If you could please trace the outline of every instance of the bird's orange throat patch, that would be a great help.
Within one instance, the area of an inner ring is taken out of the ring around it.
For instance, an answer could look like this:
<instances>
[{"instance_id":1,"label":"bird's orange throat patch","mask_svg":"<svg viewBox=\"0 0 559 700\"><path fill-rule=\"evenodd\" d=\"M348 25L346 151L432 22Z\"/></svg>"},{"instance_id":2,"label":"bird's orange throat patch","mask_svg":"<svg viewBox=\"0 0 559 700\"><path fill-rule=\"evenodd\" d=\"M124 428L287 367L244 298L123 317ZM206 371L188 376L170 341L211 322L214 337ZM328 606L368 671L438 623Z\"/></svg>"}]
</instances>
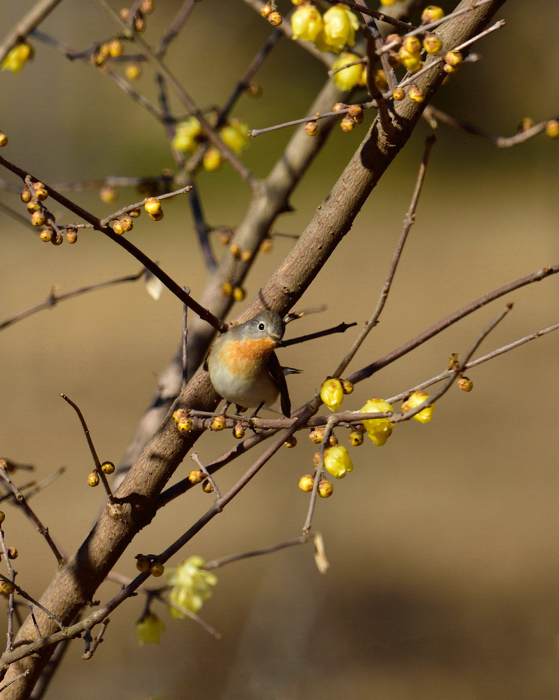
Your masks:
<instances>
[{"instance_id":1,"label":"bird's orange throat patch","mask_svg":"<svg viewBox=\"0 0 559 700\"><path fill-rule=\"evenodd\" d=\"M227 343L219 353L219 359L227 368L230 373L246 376L255 371L260 371L262 362L266 361L276 346L276 342L270 338L257 339L259 340L246 339L238 341L232 340Z\"/></svg>"}]
</instances>

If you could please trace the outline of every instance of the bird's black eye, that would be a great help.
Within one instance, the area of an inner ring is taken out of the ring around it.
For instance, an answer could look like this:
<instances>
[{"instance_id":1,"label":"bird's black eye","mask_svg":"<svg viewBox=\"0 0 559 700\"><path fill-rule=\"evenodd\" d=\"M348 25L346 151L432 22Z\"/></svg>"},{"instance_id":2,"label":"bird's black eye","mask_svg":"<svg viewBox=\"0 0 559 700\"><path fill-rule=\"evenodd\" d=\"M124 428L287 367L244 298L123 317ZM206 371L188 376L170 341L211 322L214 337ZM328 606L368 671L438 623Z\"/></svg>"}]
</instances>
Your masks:
<instances>
[{"instance_id":1,"label":"bird's black eye","mask_svg":"<svg viewBox=\"0 0 559 700\"><path fill-rule=\"evenodd\" d=\"M258 325L258 330L263 331L265 330L265 324L264 322L260 322Z\"/></svg>"}]
</instances>

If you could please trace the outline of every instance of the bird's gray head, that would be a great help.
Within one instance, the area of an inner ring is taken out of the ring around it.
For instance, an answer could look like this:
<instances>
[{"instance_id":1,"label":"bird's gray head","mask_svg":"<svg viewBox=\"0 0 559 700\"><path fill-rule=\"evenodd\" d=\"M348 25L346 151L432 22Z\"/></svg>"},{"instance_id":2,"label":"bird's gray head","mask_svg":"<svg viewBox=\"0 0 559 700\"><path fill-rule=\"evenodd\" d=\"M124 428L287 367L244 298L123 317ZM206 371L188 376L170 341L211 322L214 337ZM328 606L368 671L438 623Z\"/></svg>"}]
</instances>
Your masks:
<instances>
[{"instance_id":1,"label":"bird's gray head","mask_svg":"<svg viewBox=\"0 0 559 700\"><path fill-rule=\"evenodd\" d=\"M265 310L260 312L254 317L237 328L242 329L244 334L249 336L254 339L260 339L270 337L278 343L282 339L285 329L285 325L281 317L275 312L269 310Z\"/></svg>"}]
</instances>

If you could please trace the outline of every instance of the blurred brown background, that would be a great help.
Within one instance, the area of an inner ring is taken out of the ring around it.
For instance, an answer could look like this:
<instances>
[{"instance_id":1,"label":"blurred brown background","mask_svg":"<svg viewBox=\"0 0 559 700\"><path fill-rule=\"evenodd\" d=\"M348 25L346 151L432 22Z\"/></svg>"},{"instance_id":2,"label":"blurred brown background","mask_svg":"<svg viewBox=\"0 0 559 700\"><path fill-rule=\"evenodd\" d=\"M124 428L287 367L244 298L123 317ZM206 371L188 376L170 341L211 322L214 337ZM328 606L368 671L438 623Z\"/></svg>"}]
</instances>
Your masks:
<instances>
[{"instance_id":1,"label":"blurred brown background","mask_svg":"<svg viewBox=\"0 0 559 700\"><path fill-rule=\"evenodd\" d=\"M476 387L471 395L454 390L438 405L430 425L405 424L381 451L369 443L352 450L355 472L335 486L334 498L318 503L314 526L323 533L331 568L324 577L316 571L310 545L235 564L218 571L219 584L201 614L225 635L218 643L194 623L169 620L161 646L137 646L134 625L145 601L134 598L115 612L104 643L91 662L81 662L82 642L74 642L48 697L137 699L144 698L296 699L473 700L556 698L559 692L559 626L557 366L558 336L552 334L469 373ZM82 541L103 501L103 492L86 487L91 460L76 417L58 395L66 392L84 411L101 458L118 462L179 339L182 307L166 290L156 303L139 282L90 294L33 317L0 333L1 455L34 464L41 479L64 464L68 473L32 502L53 535L69 553ZM542 136L514 149L501 151L441 126L412 234L382 320L349 369L365 365L468 302L509 281L558 261L557 143ZM101 73L35 42L36 58L19 76L1 73L1 127L11 141L1 154L48 182L74 181L113 175L155 175L173 163L161 127ZM554 0L509 1L498 15L507 26L475 47L484 60L464 68L437 96L436 106L497 134L511 135L522 116L542 120L557 113L559 47L555 36L559 11ZM327 304L329 310L288 328L291 337L344 321L364 322L375 304L409 203L428 126L420 123L410 143L378 186L347 237L298 307ZM103 236L85 232L76 246L46 246L24 227L1 215L0 321L46 297L52 284L61 292L139 270L138 264ZM208 559L269 545L299 535L309 499L296 488L299 476L310 471L314 446L302 437L298 449L281 452L223 513L184 551ZM269 33L269 26L239 0L207 0L197 5L190 23L168 54L168 62L198 104L221 104ZM482 346L482 353L558 321L558 278L523 289L470 317L358 387L345 406L357 409L371 396L390 396L444 369L450 352L463 352L507 300L516 302L514 310ZM325 69L291 42L282 39L257 78L265 93L259 101L243 98L234 113L255 128L302 116L324 81ZM206 281L186 199L176 199L159 225L140 218L129 238L197 296ZM297 211L279 218L277 231L300 233L365 133L365 125L348 136L337 130L292 199ZM352 342L352 332L283 351L280 360L305 371L289 381L294 406L309 399ZM134 575L134 553L161 551L207 509L211 498L197 491L170 505L136 541L117 567L120 573ZM8 506L5 530L9 545L19 547L20 584L38 598L56 565L43 540L21 514ZM109 37L116 29L97 4L66 0L41 28L78 49ZM236 225L248 202L248 190L228 168L198 178L209 223ZM258 176L265 176L291 134L287 130L255 138L243 159ZM257 262L249 282L247 303L292 244L282 237ZM123 191L117 205L102 205L97 194L81 193L74 198L101 217L140 197L133 190ZM160 1L149 21L147 40L155 42L181 3ZM209 435L198 443L200 457L207 462L233 443L230 434ZM1 36L34 2L14 0L2 4ZM247 458L218 474L222 490L233 484L250 462ZM154 77L147 68L138 88L155 99ZM112 583L98 591L103 601L116 592ZM23 209L16 196L2 195L2 201ZM176 478L183 478L192 466L187 459Z\"/></svg>"}]
</instances>

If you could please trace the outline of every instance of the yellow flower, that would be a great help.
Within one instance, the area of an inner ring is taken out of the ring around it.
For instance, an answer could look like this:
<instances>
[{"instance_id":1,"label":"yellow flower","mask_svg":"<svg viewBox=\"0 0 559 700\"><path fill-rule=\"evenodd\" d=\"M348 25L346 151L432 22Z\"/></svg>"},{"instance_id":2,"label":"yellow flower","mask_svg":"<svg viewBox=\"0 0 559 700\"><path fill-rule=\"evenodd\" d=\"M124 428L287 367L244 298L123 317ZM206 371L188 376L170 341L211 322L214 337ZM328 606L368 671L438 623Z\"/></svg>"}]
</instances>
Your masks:
<instances>
[{"instance_id":1,"label":"yellow flower","mask_svg":"<svg viewBox=\"0 0 559 700\"><path fill-rule=\"evenodd\" d=\"M415 391L402 405L402 409L404 412L412 410L425 402L429 397L429 395L420 391ZM412 417L417 421L425 424L431 420L434 407L434 404L424 409Z\"/></svg>"},{"instance_id":2,"label":"yellow flower","mask_svg":"<svg viewBox=\"0 0 559 700\"><path fill-rule=\"evenodd\" d=\"M220 129L219 134L224 143L234 152L238 154L246 147L249 138L248 136L249 128L246 124L237 119L231 119L228 124Z\"/></svg>"},{"instance_id":3,"label":"yellow flower","mask_svg":"<svg viewBox=\"0 0 559 700\"><path fill-rule=\"evenodd\" d=\"M346 45L351 47L355 45L355 32L359 27L359 23L355 14L351 12L347 6L341 5L337 5L327 10L323 17L323 27L322 31L318 33L315 39L315 44L318 49L322 51L328 51L339 54Z\"/></svg>"},{"instance_id":4,"label":"yellow flower","mask_svg":"<svg viewBox=\"0 0 559 700\"><path fill-rule=\"evenodd\" d=\"M291 24L293 32L293 39L301 39L309 41L314 41L321 30L323 26L323 22L322 17L317 9L311 5L300 5L294 12L291 19Z\"/></svg>"},{"instance_id":5,"label":"yellow flower","mask_svg":"<svg viewBox=\"0 0 559 700\"><path fill-rule=\"evenodd\" d=\"M202 133L201 125L196 117L190 117L185 121L178 124L177 123L175 135L171 144L173 149L186 152L192 154L197 150L199 143L198 138Z\"/></svg>"},{"instance_id":6,"label":"yellow flower","mask_svg":"<svg viewBox=\"0 0 559 700\"><path fill-rule=\"evenodd\" d=\"M322 385L320 395L322 400L328 408L332 411L338 410L342 404L344 396L343 387L341 381L335 378L331 378L326 380Z\"/></svg>"},{"instance_id":7,"label":"yellow flower","mask_svg":"<svg viewBox=\"0 0 559 700\"><path fill-rule=\"evenodd\" d=\"M339 479L344 478L347 473L353 471L353 465L347 449L342 446L333 446L324 451L324 466L330 474Z\"/></svg>"},{"instance_id":8,"label":"yellow flower","mask_svg":"<svg viewBox=\"0 0 559 700\"><path fill-rule=\"evenodd\" d=\"M379 447L384 445L392 432L393 424L385 417L380 419L370 419L362 421L371 440ZM394 410L392 406L381 398L374 398L366 402L364 407L360 409L360 413L376 413L392 411Z\"/></svg>"},{"instance_id":9,"label":"yellow flower","mask_svg":"<svg viewBox=\"0 0 559 700\"><path fill-rule=\"evenodd\" d=\"M361 78L363 69L362 64L358 63L338 72L334 74L333 78L334 82L339 89L345 91L349 91L358 84ZM359 60L358 56L348 52L346 52L332 64L332 71L341 68L346 65Z\"/></svg>"},{"instance_id":10,"label":"yellow flower","mask_svg":"<svg viewBox=\"0 0 559 700\"><path fill-rule=\"evenodd\" d=\"M167 583L173 587L169 596L170 601L177 605L196 613L202 606L205 600L209 599L212 595L211 586L216 586L217 580L215 575L203 569L204 561L200 556L191 556L176 568L166 570ZM171 607L169 610L172 617L179 619L184 619L188 616Z\"/></svg>"},{"instance_id":11,"label":"yellow flower","mask_svg":"<svg viewBox=\"0 0 559 700\"><path fill-rule=\"evenodd\" d=\"M154 613L149 613L136 622L136 628L138 644L142 647L145 643L152 644L159 644L161 640L161 636L165 631L166 627L162 620Z\"/></svg>"},{"instance_id":12,"label":"yellow flower","mask_svg":"<svg viewBox=\"0 0 559 700\"><path fill-rule=\"evenodd\" d=\"M34 55L34 49L30 44L24 43L20 43L12 48L2 63L2 70L9 70L17 74L20 72L29 60L33 59Z\"/></svg>"},{"instance_id":13,"label":"yellow flower","mask_svg":"<svg viewBox=\"0 0 559 700\"><path fill-rule=\"evenodd\" d=\"M203 165L206 171L211 172L216 170L220 168L223 161L221 153L217 148L213 147L209 147L204 154L203 161Z\"/></svg>"}]
</instances>

